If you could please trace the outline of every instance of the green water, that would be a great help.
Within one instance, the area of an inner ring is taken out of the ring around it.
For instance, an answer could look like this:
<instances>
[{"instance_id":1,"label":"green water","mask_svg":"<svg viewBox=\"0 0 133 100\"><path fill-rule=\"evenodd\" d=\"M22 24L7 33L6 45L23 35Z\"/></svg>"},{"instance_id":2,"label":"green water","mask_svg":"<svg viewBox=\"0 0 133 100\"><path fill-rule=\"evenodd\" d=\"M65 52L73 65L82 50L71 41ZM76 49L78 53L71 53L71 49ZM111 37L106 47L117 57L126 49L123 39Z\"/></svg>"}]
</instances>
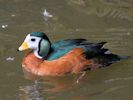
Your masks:
<instances>
[{"instance_id":1,"label":"green water","mask_svg":"<svg viewBox=\"0 0 133 100\"><path fill-rule=\"evenodd\" d=\"M68 38L85 38L92 42L106 41L109 43L105 46L110 49L111 52L121 55L133 55L133 1L131 0L0 0L0 67L1 65L0 74L0 100L132 100L133 96L132 94L133 90L133 59L123 61L113 64L109 67L95 70L96 71L88 71L85 75L83 79L77 85L75 82L79 75L69 75L65 77L59 78L53 78L45 77L37 82L32 81L25 78L21 66L21 60L25 53L21 53L16 51L28 33L34 31L42 31L46 33L52 41ZM49 18L44 17L43 12L45 8L53 17Z\"/></svg>"}]
</instances>

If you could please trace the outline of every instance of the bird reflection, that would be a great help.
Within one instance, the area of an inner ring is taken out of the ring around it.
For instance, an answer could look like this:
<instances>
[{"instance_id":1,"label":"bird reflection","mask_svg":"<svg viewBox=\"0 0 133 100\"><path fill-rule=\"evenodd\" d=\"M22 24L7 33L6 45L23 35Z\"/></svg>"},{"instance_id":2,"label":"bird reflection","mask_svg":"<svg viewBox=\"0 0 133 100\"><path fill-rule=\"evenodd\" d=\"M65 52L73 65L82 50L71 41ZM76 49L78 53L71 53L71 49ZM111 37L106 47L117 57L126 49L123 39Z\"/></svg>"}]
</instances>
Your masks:
<instances>
[{"instance_id":1,"label":"bird reflection","mask_svg":"<svg viewBox=\"0 0 133 100\"><path fill-rule=\"evenodd\" d=\"M35 84L32 85L22 86L19 87L20 93L19 95L20 99L21 100L44 100L43 96L41 96L41 90L40 92L41 88L40 90L38 79L37 81L36 79Z\"/></svg>"},{"instance_id":2,"label":"bird reflection","mask_svg":"<svg viewBox=\"0 0 133 100\"><path fill-rule=\"evenodd\" d=\"M24 75L26 79L34 81L34 84L30 85L24 86L19 87L20 93L20 100L42 100L47 99L43 97L45 96L41 94L50 93L48 94L52 93L55 93L60 92L67 91L77 86L79 84L75 83L77 78L77 76L71 76L55 77L39 77L25 71L24 70ZM46 97L49 98L54 98L52 97Z\"/></svg>"}]
</instances>

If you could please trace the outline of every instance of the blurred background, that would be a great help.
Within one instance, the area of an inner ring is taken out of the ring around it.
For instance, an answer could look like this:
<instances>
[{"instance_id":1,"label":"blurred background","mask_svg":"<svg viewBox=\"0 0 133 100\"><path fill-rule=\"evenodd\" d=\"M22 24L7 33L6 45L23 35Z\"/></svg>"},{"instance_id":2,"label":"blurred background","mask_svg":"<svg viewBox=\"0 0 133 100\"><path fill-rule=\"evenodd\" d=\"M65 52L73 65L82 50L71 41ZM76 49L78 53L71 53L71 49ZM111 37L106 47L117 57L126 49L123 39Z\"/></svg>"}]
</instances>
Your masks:
<instances>
[{"instance_id":1,"label":"blurred background","mask_svg":"<svg viewBox=\"0 0 133 100\"><path fill-rule=\"evenodd\" d=\"M106 41L108 42L105 47L109 48L111 52L121 55L133 55L133 0L0 0L0 67L1 65L0 74L0 100L131 100L133 97L132 93L133 91L133 59L124 60L117 63L113 64L109 67L95 70L96 71L88 71L82 80L77 85L75 82L78 76L76 75L69 75L65 77L57 78L46 78L39 80L35 84L33 80L25 78L24 74L21 67L21 60L25 53L17 52L17 49L20 45L24 39L27 34L34 31L41 31L47 34L51 41L53 41L70 38L85 38L92 42L97 42Z\"/></svg>"}]
</instances>

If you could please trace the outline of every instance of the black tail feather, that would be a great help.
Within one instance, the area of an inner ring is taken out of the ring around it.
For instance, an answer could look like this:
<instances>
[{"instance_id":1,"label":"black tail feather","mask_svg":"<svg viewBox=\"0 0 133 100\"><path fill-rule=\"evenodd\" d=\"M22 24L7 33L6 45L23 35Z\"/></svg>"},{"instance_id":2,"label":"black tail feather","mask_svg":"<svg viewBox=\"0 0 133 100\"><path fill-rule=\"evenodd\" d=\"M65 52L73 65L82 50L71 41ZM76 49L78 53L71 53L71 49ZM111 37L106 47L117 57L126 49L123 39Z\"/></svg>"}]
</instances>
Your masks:
<instances>
[{"instance_id":1,"label":"black tail feather","mask_svg":"<svg viewBox=\"0 0 133 100\"><path fill-rule=\"evenodd\" d=\"M106 51L107 53L108 49L103 48L100 50L102 51L100 52L105 54Z\"/></svg>"},{"instance_id":2,"label":"black tail feather","mask_svg":"<svg viewBox=\"0 0 133 100\"><path fill-rule=\"evenodd\" d=\"M99 44L98 42L98 47L100 48L104 47L102 46L108 42L100 42Z\"/></svg>"},{"instance_id":3,"label":"black tail feather","mask_svg":"<svg viewBox=\"0 0 133 100\"><path fill-rule=\"evenodd\" d=\"M98 55L91 59L94 61L94 62L99 64L103 67L108 66L111 64L121 60L119 56L114 54L100 54L102 55Z\"/></svg>"},{"instance_id":4,"label":"black tail feather","mask_svg":"<svg viewBox=\"0 0 133 100\"><path fill-rule=\"evenodd\" d=\"M107 43L108 42L102 42L98 43L99 45L103 45Z\"/></svg>"}]
</instances>

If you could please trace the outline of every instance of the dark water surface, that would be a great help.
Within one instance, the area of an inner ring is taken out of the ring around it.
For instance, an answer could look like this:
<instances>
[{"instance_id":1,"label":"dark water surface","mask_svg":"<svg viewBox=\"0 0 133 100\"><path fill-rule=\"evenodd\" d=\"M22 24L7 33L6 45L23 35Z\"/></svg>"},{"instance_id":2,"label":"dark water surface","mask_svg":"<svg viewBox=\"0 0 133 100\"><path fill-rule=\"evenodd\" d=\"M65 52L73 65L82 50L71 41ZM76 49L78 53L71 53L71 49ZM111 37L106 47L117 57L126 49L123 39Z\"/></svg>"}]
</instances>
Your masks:
<instances>
[{"instance_id":1,"label":"dark water surface","mask_svg":"<svg viewBox=\"0 0 133 100\"><path fill-rule=\"evenodd\" d=\"M65 77L59 78L60 77L55 78L45 77L41 80L35 82L25 78L21 66L21 59L25 53L21 53L16 51L16 50L20 45L25 37L29 32L36 31L42 31L46 33L50 37L51 41L55 41L60 39L71 38L85 38L92 42L106 41L109 43L105 46L111 50L111 51L120 55L133 55L133 0L0 0L0 67L1 65L0 74L0 100L132 100L133 96L133 59L122 61L114 64L109 67L95 70L96 71L88 71L85 75L83 79L77 84L75 83L78 76L76 75L69 75ZM43 13L45 9L52 15L46 17Z\"/></svg>"}]
</instances>

